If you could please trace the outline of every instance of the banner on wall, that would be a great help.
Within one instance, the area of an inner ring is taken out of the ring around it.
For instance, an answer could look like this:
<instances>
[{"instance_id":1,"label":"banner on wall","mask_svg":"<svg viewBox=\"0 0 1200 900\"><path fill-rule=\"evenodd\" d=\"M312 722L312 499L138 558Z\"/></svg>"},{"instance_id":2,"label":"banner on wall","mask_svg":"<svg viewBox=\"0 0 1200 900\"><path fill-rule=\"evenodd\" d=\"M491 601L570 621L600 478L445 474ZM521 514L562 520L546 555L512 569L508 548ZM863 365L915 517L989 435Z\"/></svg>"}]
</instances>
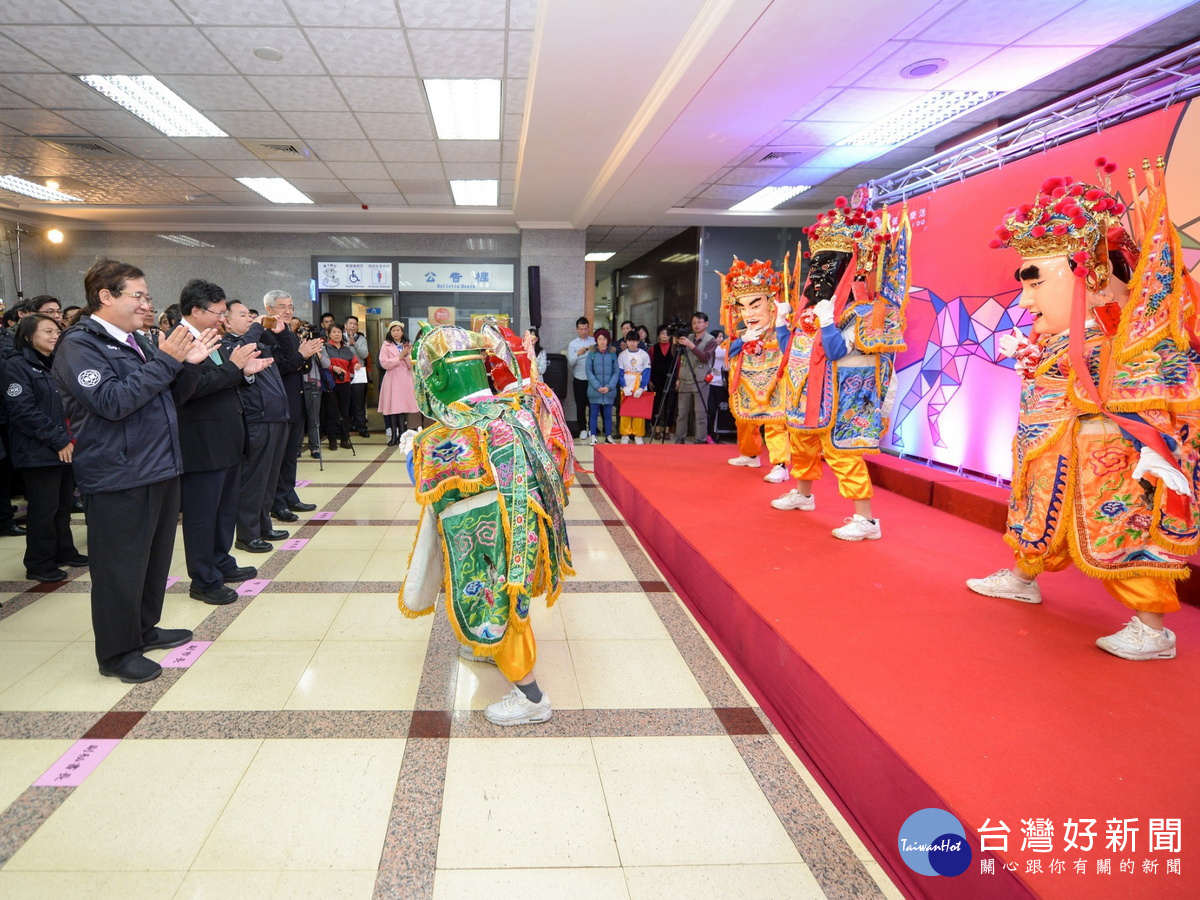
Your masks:
<instances>
[{"instance_id":1,"label":"banner on wall","mask_svg":"<svg viewBox=\"0 0 1200 900\"><path fill-rule=\"evenodd\" d=\"M514 289L514 267L509 265L446 263L398 263L397 268L397 283L400 290L446 292L479 292L512 293Z\"/></svg>"},{"instance_id":2,"label":"banner on wall","mask_svg":"<svg viewBox=\"0 0 1200 900\"><path fill-rule=\"evenodd\" d=\"M317 261L317 280L320 290L342 290L351 291L374 290L392 290L392 264L388 262L345 262Z\"/></svg>"},{"instance_id":3,"label":"banner on wall","mask_svg":"<svg viewBox=\"0 0 1200 900\"><path fill-rule=\"evenodd\" d=\"M1096 183L1094 160L1101 155L1119 163L1119 172L1161 155L1166 159L1171 211L1181 232L1183 251L1190 269L1200 263L1200 178L1193 162L1200 147L1200 105L1194 102L1153 113L914 198L908 202L914 233L912 248L912 288L906 314L906 350L896 355L897 397L884 449L1001 478L1011 478L1011 441L1017 425L1021 384L1011 360L998 354L997 339L1015 328L1028 334L1031 316L1019 307L1020 287L1013 277L1020 258L1011 250L990 250L987 245L1007 208L1031 201L1046 176L1070 175L1081 181ZM1113 180L1114 195L1129 205L1129 181L1119 174Z\"/></svg>"}]
</instances>

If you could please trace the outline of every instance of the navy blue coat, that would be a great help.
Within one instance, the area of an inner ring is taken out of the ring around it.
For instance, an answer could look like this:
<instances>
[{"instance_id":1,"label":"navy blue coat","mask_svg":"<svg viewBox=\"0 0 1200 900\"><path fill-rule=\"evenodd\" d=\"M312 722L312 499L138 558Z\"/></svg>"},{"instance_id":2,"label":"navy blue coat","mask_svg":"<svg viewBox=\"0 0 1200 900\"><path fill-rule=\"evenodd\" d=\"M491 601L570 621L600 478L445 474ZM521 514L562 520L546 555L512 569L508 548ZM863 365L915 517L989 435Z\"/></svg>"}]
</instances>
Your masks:
<instances>
[{"instance_id":1,"label":"navy blue coat","mask_svg":"<svg viewBox=\"0 0 1200 900\"><path fill-rule=\"evenodd\" d=\"M279 369L278 358L275 364L256 374L252 382L239 384L243 412L246 423L285 423L290 421L290 404ZM264 340L264 330L260 322L254 322L243 336L227 335L223 344L230 352L241 344L256 344L261 356L267 358L274 358L274 350L278 345L273 345Z\"/></svg>"},{"instance_id":2,"label":"navy blue coat","mask_svg":"<svg viewBox=\"0 0 1200 900\"><path fill-rule=\"evenodd\" d=\"M176 477L182 472L183 462L172 384L184 365L143 340L137 340L146 358L144 363L133 348L116 340L100 324L86 316L61 335L54 355L53 372L76 442L73 459L75 480L82 494L113 492L156 483Z\"/></svg>"},{"instance_id":3,"label":"navy blue coat","mask_svg":"<svg viewBox=\"0 0 1200 900\"><path fill-rule=\"evenodd\" d=\"M15 468L30 468L64 464L57 453L70 442L64 406L50 370L32 349L17 352L4 363L5 403L9 424L9 447L12 464Z\"/></svg>"},{"instance_id":4,"label":"navy blue coat","mask_svg":"<svg viewBox=\"0 0 1200 900\"><path fill-rule=\"evenodd\" d=\"M593 349L586 356L586 369L588 380L588 399L591 404L610 405L615 404L619 374L617 361L618 354L610 348L606 353ZM599 393L599 387L607 386L610 390L604 394Z\"/></svg>"}]
</instances>

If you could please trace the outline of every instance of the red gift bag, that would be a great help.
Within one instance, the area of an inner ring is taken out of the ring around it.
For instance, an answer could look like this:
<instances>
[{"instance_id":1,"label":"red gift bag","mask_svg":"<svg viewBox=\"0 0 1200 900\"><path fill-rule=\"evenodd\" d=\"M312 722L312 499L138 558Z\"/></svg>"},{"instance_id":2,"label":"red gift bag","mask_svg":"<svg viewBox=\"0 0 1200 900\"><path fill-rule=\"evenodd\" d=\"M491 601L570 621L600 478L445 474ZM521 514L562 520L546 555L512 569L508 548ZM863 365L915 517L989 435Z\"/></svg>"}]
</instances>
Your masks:
<instances>
[{"instance_id":1,"label":"red gift bag","mask_svg":"<svg viewBox=\"0 0 1200 900\"><path fill-rule=\"evenodd\" d=\"M646 390L640 397L628 396L622 396L619 410L620 416L648 420L653 419L654 393Z\"/></svg>"}]
</instances>

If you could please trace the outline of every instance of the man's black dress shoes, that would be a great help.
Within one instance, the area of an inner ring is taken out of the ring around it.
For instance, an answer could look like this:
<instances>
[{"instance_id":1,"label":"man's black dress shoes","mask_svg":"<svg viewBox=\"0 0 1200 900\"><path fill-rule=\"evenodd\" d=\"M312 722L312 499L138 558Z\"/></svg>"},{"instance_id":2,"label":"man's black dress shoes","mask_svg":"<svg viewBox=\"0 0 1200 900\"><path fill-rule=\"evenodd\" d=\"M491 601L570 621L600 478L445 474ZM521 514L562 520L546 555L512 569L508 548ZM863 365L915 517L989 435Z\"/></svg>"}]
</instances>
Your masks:
<instances>
[{"instance_id":1,"label":"man's black dress shoes","mask_svg":"<svg viewBox=\"0 0 1200 900\"><path fill-rule=\"evenodd\" d=\"M67 572L61 569L54 569L44 572L26 572L27 579L43 583L55 583L65 581L67 577Z\"/></svg>"},{"instance_id":2,"label":"man's black dress shoes","mask_svg":"<svg viewBox=\"0 0 1200 900\"><path fill-rule=\"evenodd\" d=\"M5 527L0 529L0 536L24 536L26 533L26 527L12 523Z\"/></svg>"},{"instance_id":3,"label":"man's black dress shoes","mask_svg":"<svg viewBox=\"0 0 1200 900\"><path fill-rule=\"evenodd\" d=\"M287 539L290 533L288 531L280 529L274 529L262 533L262 539L268 541L281 541Z\"/></svg>"},{"instance_id":4,"label":"man's black dress shoes","mask_svg":"<svg viewBox=\"0 0 1200 900\"><path fill-rule=\"evenodd\" d=\"M226 583L235 582L240 582L256 578L258 574L257 568L251 566L241 566L228 573L223 573L223 577Z\"/></svg>"},{"instance_id":5,"label":"man's black dress shoes","mask_svg":"<svg viewBox=\"0 0 1200 900\"><path fill-rule=\"evenodd\" d=\"M293 512L307 512L316 510L317 506L316 504L300 502L298 503L289 505L287 508Z\"/></svg>"},{"instance_id":6,"label":"man's black dress shoes","mask_svg":"<svg viewBox=\"0 0 1200 900\"><path fill-rule=\"evenodd\" d=\"M270 543L260 538L257 538L251 541L236 540L234 545L236 549L252 553L266 553L271 551L273 547Z\"/></svg>"},{"instance_id":7,"label":"man's black dress shoes","mask_svg":"<svg viewBox=\"0 0 1200 900\"><path fill-rule=\"evenodd\" d=\"M270 514L272 518L282 522L293 522L298 520L299 518L295 513L288 510L272 510Z\"/></svg>"},{"instance_id":8,"label":"man's black dress shoes","mask_svg":"<svg viewBox=\"0 0 1200 900\"><path fill-rule=\"evenodd\" d=\"M225 585L222 585L210 591L200 591L194 588L189 591L189 595L194 599L200 600L211 605L225 605L233 602L237 600L238 596L235 590Z\"/></svg>"},{"instance_id":9,"label":"man's black dress shoes","mask_svg":"<svg viewBox=\"0 0 1200 900\"><path fill-rule=\"evenodd\" d=\"M143 651L158 649L179 647L192 641L194 636L192 631L187 629L166 629L156 627L153 631L153 637L144 645Z\"/></svg>"},{"instance_id":10,"label":"man's black dress shoes","mask_svg":"<svg viewBox=\"0 0 1200 900\"><path fill-rule=\"evenodd\" d=\"M160 676L163 668L157 663L137 653L127 654L117 662L107 666L101 665L98 672L103 676L119 678L122 682L131 684L148 682Z\"/></svg>"}]
</instances>

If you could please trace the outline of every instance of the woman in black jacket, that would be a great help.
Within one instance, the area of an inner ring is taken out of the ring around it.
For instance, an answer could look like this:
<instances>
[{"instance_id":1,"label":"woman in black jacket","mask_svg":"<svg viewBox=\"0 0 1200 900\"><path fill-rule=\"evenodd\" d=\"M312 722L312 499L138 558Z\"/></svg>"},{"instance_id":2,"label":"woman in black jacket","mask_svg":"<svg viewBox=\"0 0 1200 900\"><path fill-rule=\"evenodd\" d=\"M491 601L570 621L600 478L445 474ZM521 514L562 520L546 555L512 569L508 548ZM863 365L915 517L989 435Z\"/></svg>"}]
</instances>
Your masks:
<instances>
[{"instance_id":1,"label":"woman in black jacket","mask_svg":"<svg viewBox=\"0 0 1200 900\"><path fill-rule=\"evenodd\" d=\"M75 547L70 527L75 485L72 468L73 442L69 433L64 407L51 373L53 353L61 331L61 325L49 315L31 314L20 320L14 342L15 353L5 363L5 400L10 426L10 454L13 465L23 476L28 507L25 564L27 578L46 583L65 580L67 573L59 566L85 566L88 561Z\"/></svg>"}]
</instances>

